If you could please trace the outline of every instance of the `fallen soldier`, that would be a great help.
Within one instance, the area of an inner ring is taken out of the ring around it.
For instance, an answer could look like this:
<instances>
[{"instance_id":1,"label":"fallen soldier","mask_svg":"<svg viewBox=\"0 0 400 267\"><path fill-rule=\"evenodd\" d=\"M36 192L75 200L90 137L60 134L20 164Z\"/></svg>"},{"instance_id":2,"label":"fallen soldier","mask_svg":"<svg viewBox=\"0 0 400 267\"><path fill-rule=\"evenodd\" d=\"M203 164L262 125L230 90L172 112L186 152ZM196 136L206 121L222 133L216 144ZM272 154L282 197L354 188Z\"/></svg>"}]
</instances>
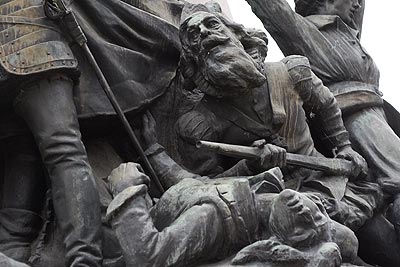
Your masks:
<instances>
[{"instance_id":1,"label":"fallen soldier","mask_svg":"<svg viewBox=\"0 0 400 267\"><path fill-rule=\"evenodd\" d=\"M248 178L228 179L210 179L192 174L167 190L154 207L147 192L148 177L142 171L140 165L133 163L122 164L109 175L109 184L114 197L107 211L107 217L120 242L127 266L191 266L221 260L243 249L231 262L232 265L256 264L262 262L263 266L330 267L339 267L344 262L357 263L366 266L357 256L358 241L350 229L330 219L318 197L314 195L308 195L286 189L279 194L273 193L264 193L256 194L251 190ZM278 170L263 174L267 180L276 184L281 183ZM166 170L157 169L158 173L165 172L174 173ZM179 168L176 164L173 169L179 173Z\"/></svg>"}]
</instances>

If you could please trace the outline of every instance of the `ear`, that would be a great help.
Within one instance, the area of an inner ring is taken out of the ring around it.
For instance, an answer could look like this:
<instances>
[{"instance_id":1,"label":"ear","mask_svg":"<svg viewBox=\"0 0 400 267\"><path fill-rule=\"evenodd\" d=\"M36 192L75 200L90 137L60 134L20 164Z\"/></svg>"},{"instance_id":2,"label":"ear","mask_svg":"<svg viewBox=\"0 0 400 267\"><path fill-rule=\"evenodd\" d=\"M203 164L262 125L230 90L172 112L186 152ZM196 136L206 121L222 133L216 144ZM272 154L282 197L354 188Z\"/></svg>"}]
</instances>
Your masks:
<instances>
[{"instance_id":1,"label":"ear","mask_svg":"<svg viewBox=\"0 0 400 267\"><path fill-rule=\"evenodd\" d=\"M197 69L196 65L192 56L189 57L184 54L186 53L183 53L180 59L179 65L180 71L184 80L183 84L185 90L190 91L196 88L196 86L193 81L193 77L197 71Z\"/></svg>"}]
</instances>

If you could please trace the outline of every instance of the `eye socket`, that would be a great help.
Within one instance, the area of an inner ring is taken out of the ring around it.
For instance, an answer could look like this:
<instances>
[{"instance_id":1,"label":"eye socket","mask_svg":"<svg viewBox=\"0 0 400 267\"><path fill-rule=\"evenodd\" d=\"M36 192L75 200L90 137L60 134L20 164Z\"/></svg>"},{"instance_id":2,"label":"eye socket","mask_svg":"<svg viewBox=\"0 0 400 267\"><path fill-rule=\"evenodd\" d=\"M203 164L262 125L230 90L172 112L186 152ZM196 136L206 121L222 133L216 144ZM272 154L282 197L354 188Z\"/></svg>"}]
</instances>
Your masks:
<instances>
[{"instance_id":1,"label":"eye socket","mask_svg":"<svg viewBox=\"0 0 400 267\"><path fill-rule=\"evenodd\" d=\"M214 29L219 27L220 24L219 21L218 21L214 19L210 20L209 20L206 25L208 28L214 28Z\"/></svg>"}]
</instances>

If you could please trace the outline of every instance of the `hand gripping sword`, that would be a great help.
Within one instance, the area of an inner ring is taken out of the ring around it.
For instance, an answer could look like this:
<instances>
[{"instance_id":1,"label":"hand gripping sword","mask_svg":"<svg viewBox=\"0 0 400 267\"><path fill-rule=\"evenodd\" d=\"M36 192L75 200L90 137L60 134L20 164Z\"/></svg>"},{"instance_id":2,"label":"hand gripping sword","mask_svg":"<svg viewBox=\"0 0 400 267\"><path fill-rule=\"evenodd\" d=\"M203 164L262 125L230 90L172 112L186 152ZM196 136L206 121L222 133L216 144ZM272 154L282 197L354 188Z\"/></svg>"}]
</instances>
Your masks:
<instances>
[{"instance_id":1,"label":"hand gripping sword","mask_svg":"<svg viewBox=\"0 0 400 267\"><path fill-rule=\"evenodd\" d=\"M63 22L69 32L69 33L74 40L83 50L87 58L94 70L104 91L112 105L117 115L124 127L133 146L139 154L144 166L144 168L148 173L152 181L154 182L161 194L165 192L153 168L143 150L131 126L117 101L115 96L111 89L111 88L87 44L87 39L74 14L70 9L68 9L63 0L45 0L44 5L45 15L52 20L58 20Z\"/></svg>"}]
</instances>

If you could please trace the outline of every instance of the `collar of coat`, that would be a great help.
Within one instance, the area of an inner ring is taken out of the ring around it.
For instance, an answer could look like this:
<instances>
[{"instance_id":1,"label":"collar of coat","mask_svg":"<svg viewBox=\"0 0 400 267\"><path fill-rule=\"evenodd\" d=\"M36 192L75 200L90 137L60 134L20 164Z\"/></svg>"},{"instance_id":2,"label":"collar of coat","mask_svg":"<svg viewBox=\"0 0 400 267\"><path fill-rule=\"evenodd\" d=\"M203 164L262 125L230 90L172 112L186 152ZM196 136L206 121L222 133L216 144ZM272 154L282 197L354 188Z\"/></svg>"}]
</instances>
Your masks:
<instances>
[{"instance_id":1,"label":"collar of coat","mask_svg":"<svg viewBox=\"0 0 400 267\"><path fill-rule=\"evenodd\" d=\"M354 37L359 38L360 34L359 30L354 29L346 24L339 16L335 15L311 15L306 17L309 21L315 25L318 29L321 29L327 27L331 25L335 25L339 27L343 27L344 26Z\"/></svg>"}]
</instances>

